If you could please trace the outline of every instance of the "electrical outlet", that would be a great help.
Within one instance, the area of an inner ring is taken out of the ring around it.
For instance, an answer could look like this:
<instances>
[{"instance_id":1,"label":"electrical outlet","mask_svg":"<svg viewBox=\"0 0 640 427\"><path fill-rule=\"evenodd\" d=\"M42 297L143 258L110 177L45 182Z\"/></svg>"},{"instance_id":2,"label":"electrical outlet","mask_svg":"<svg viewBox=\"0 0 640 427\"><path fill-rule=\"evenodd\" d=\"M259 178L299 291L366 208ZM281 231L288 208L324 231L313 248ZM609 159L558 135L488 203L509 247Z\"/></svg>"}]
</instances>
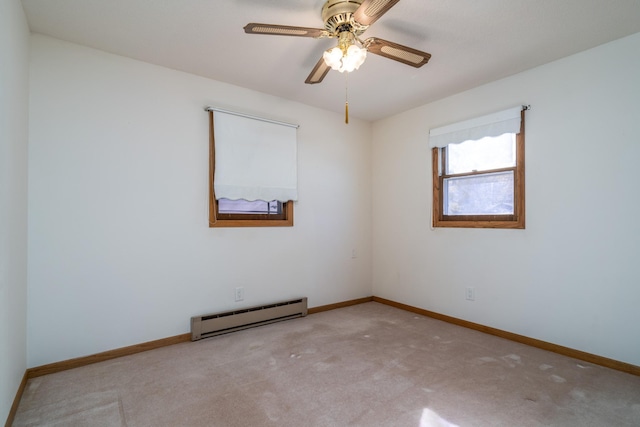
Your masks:
<instances>
[{"instance_id":1,"label":"electrical outlet","mask_svg":"<svg viewBox=\"0 0 640 427\"><path fill-rule=\"evenodd\" d=\"M351 257L353 259L357 258L357 252L355 248L353 250L352 248Z\"/></svg>"},{"instance_id":2,"label":"electrical outlet","mask_svg":"<svg viewBox=\"0 0 640 427\"><path fill-rule=\"evenodd\" d=\"M471 287L467 287L465 293L465 299L467 300L474 301L475 299L475 288Z\"/></svg>"},{"instance_id":3,"label":"electrical outlet","mask_svg":"<svg viewBox=\"0 0 640 427\"><path fill-rule=\"evenodd\" d=\"M242 287L236 287L235 290L235 300L236 302L243 301L244 299L244 288Z\"/></svg>"}]
</instances>

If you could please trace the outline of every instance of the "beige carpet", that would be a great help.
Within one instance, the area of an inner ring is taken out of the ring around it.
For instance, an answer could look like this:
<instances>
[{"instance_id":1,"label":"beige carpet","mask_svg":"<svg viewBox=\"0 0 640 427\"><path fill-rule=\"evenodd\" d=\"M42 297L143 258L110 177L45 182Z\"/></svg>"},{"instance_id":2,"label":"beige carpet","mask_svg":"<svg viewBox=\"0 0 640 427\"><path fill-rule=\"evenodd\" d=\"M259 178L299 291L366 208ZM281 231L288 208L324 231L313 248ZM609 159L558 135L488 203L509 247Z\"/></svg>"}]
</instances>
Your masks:
<instances>
[{"instance_id":1,"label":"beige carpet","mask_svg":"<svg viewBox=\"0 0 640 427\"><path fill-rule=\"evenodd\" d=\"M618 372L375 303L368 303L190 343L180 344L29 380L13 426L410 426L414 427L457 426L640 426L640 377Z\"/></svg>"}]
</instances>

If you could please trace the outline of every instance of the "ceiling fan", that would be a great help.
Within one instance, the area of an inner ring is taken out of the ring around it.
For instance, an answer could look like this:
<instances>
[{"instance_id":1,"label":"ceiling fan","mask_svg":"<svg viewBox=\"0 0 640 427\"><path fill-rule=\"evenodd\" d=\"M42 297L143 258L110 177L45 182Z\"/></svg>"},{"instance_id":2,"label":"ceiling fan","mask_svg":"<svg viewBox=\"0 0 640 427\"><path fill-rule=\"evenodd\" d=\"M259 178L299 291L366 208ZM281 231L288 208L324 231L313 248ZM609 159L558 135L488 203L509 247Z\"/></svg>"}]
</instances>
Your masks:
<instances>
[{"instance_id":1,"label":"ceiling fan","mask_svg":"<svg viewBox=\"0 0 640 427\"><path fill-rule=\"evenodd\" d=\"M359 38L369 27L400 0L327 0L322 9L322 17L325 29L292 26L252 23L246 25L243 30L249 34L279 35L318 38L338 38L338 45L326 51L315 66L305 81L308 85L322 82L330 68L341 72L350 72L358 68L364 61L367 51L417 68L427 63L432 55L425 52L375 37L371 37L364 40Z\"/></svg>"}]
</instances>

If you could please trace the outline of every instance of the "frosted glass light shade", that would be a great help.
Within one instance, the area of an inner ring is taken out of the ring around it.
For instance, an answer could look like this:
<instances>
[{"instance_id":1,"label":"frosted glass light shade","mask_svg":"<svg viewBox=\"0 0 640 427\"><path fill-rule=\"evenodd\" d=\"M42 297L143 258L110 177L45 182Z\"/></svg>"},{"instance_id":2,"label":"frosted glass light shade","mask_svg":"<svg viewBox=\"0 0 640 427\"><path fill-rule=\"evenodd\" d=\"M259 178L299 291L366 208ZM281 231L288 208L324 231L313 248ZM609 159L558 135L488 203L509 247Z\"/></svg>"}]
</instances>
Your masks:
<instances>
[{"instance_id":1,"label":"frosted glass light shade","mask_svg":"<svg viewBox=\"0 0 640 427\"><path fill-rule=\"evenodd\" d=\"M351 72L358 69L366 59L366 50L355 45L350 45L344 55L342 51L339 47L335 47L324 52L323 58L327 66L331 67L334 70L341 72Z\"/></svg>"},{"instance_id":2,"label":"frosted glass light shade","mask_svg":"<svg viewBox=\"0 0 640 427\"><path fill-rule=\"evenodd\" d=\"M331 67L334 70L339 70L342 64L342 52L339 47L335 47L324 52L323 58L327 66Z\"/></svg>"}]
</instances>

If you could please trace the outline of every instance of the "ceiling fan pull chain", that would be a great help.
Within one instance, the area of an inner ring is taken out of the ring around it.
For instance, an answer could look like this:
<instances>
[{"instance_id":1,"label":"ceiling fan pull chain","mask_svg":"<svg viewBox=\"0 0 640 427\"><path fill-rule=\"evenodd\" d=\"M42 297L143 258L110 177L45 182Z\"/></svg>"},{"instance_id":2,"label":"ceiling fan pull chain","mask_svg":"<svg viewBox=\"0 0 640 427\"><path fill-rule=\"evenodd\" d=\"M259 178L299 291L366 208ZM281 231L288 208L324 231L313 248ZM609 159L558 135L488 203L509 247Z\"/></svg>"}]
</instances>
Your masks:
<instances>
[{"instance_id":1,"label":"ceiling fan pull chain","mask_svg":"<svg viewBox=\"0 0 640 427\"><path fill-rule=\"evenodd\" d=\"M345 124L347 124L349 123L348 102L345 102Z\"/></svg>"},{"instance_id":2,"label":"ceiling fan pull chain","mask_svg":"<svg viewBox=\"0 0 640 427\"><path fill-rule=\"evenodd\" d=\"M348 124L349 122L348 102L348 74L350 73L345 73L345 124Z\"/></svg>"}]
</instances>

